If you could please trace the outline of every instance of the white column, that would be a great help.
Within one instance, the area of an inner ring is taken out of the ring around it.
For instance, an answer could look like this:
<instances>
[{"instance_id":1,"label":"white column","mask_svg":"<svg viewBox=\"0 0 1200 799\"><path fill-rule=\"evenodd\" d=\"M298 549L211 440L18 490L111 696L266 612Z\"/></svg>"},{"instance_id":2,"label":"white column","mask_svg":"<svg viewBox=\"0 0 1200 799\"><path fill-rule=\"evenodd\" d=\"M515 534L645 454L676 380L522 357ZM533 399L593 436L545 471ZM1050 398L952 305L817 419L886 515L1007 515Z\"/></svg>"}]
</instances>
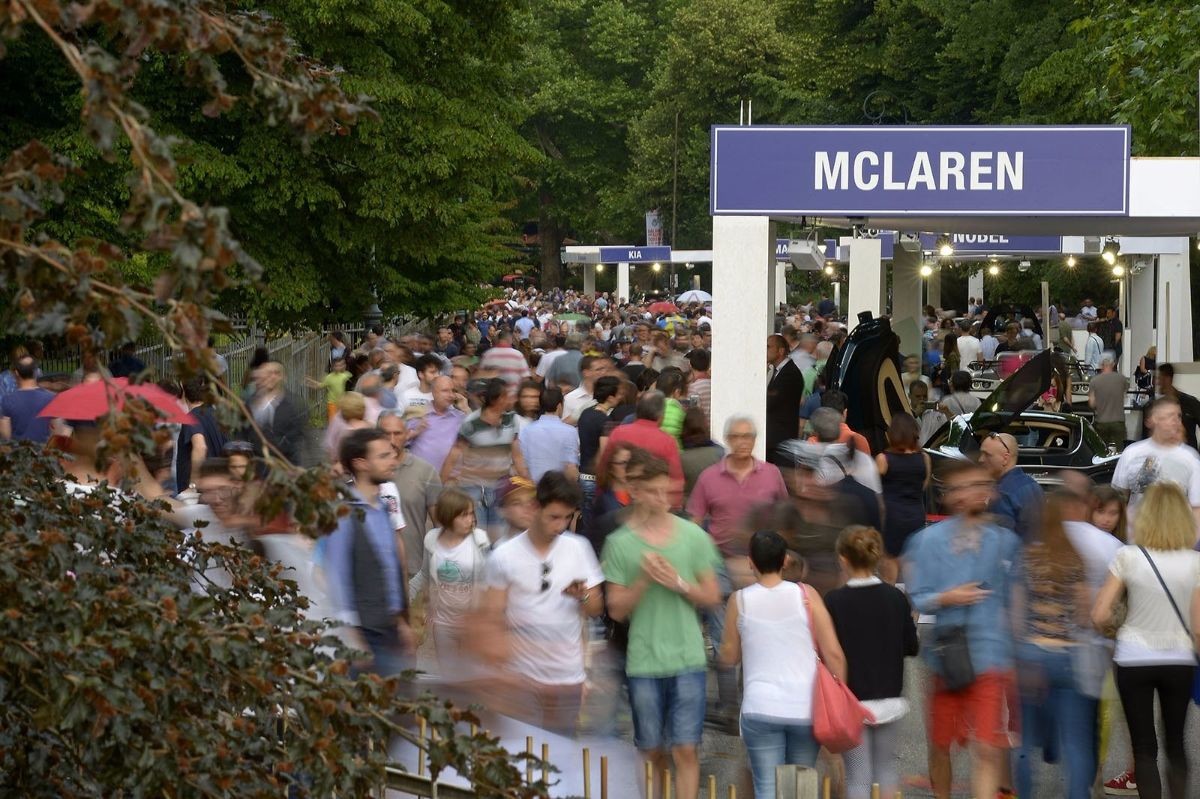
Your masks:
<instances>
[{"instance_id":1,"label":"white column","mask_svg":"<svg viewBox=\"0 0 1200 799\"><path fill-rule=\"evenodd\" d=\"M773 286L775 226L768 217L742 217L714 216L713 221L713 251L712 282L714 329L712 356L711 433L715 440L722 440L725 420L734 414L749 414L755 421L759 431L754 455L762 459L765 454L766 414L766 336L773 332L774 312L768 305Z\"/></svg>"},{"instance_id":2,"label":"white column","mask_svg":"<svg viewBox=\"0 0 1200 799\"><path fill-rule=\"evenodd\" d=\"M774 289L772 303L772 310L778 307L778 305L787 303L786 273L787 267L784 263L776 263L774 268L775 274Z\"/></svg>"},{"instance_id":3,"label":"white column","mask_svg":"<svg viewBox=\"0 0 1200 799\"><path fill-rule=\"evenodd\" d=\"M617 288L617 294L620 302L627 301L630 296L630 264L626 262L618 263Z\"/></svg>"},{"instance_id":4,"label":"white column","mask_svg":"<svg viewBox=\"0 0 1200 799\"><path fill-rule=\"evenodd\" d=\"M984 268L982 267L976 271L971 273L968 278L968 297L975 297L979 303L983 304L984 288Z\"/></svg>"},{"instance_id":5,"label":"white column","mask_svg":"<svg viewBox=\"0 0 1200 799\"><path fill-rule=\"evenodd\" d=\"M1161 254L1159 258L1158 281L1158 308L1157 331L1158 362L1189 362L1193 360L1190 279L1187 249L1185 245L1180 253ZM1125 351L1133 358L1139 358L1143 353L1132 353Z\"/></svg>"},{"instance_id":6,"label":"white column","mask_svg":"<svg viewBox=\"0 0 1200 799\"><path fill-rule=\"evenodd\" d=\"M1157 269L1153 267L1129 276L1125 293L1126 307L1120 307L1120 314L1126 325L1123 344L1122 373L1131 374L1139 359L1156 340L1154 311Z\"/></svg>"},{"instance_id":7,"label":"white column","mask_svg":"<svg viewBox=\"0 0 1200 799\"><path fill-rule=\"evenodd\" d=\"M941 271L935 268L929 278L925 279L926 284L927 304L933 306L935 310L941 310Z\"/></svg>"},{"instance_id":8,"label":"white column","mask_svg":"<svg viewBox=\"0 0 1200 799\"><path fill-rule=\"evenodd\" d=\"M877 317L881 315L884 285L881 254L881 243L879 239L843 237L839 243L849 248L848 301L847 315L849 328L853 328L856 324L857 315L864 311L870 311L872 315Z\"/></svg>"},{"instance_id":9,"label":"white column","mask_svg":"<svg viewBox=\"0 0 1200 799\"><path fill-rule=\"evenodd\" d=\"M919 272L923 259L922 253L918 251L909 251L897 245L894 251L892 265L893 270L891 323L893 331L901 338L901 353L905 355L915 354L919 356L921 352L921 332L922 328L921 315L923 280Z\"/></svg>"},{"instance_id":10,"label":"white column","mask_svg":"<svg viewBox=\"0 0 1200 799\"><path fill-rule=\"evenodd\" d=\"M583 293L587 295L595 295L595 287L596 264L586 263L583 266Z\"/></svg>"}]
</instances>

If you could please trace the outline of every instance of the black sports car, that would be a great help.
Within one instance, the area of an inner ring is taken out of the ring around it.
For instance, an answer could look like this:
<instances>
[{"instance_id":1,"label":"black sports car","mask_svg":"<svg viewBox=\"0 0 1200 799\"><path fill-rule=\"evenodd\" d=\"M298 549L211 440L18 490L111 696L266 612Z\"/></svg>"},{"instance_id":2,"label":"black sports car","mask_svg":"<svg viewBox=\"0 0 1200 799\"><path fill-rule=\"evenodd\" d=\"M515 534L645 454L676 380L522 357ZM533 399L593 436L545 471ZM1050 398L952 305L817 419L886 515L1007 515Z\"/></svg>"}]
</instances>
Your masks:
<instances>
[{"instance_id":1,"label":"black sports car","mask_svg":"<svg viewBox=\"0 0 1200 799\"><path fill-rule=\"evenodd\" d=\"M1060 353L1043 351L999 384L972 415L959 416L948 422L925 443L925 450L934 461L935 475L939 461L976 457L983 438L992 433L1002 432L1012 434L1018 443L1017 465L1045 486L1060 486L1062 470L1077 471L1100 483L1107 483L1111 478L1118 457L1117 452L1102 440L1089 419L1073 413L1052 412L1034 409L1037 399L1053 385L1061 387L1068 385L1069 361Z\"/></svg>"}]
</instances>

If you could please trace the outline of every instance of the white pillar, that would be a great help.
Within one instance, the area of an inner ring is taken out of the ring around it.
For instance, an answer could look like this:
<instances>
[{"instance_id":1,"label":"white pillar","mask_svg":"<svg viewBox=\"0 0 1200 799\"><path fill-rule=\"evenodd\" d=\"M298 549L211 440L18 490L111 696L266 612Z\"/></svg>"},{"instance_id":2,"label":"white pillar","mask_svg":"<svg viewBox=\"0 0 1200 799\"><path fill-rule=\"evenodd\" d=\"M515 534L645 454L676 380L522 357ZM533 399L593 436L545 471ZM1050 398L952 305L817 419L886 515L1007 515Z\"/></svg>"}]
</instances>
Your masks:
<instances>
[{"instance_id":1,"label":"white pillar","mask_svg":"<svg viewBox=\"0 0 1200 799\"><path fill-rule=\"evenodd\" d=\"M898 246L894 250L892 265L893 269L891 323L893 331L901 338L901 353L905 355L920 355L922 326L921 316L923 280L919 272L923 259L922 253L918 251L910 251Z\"/></svg>"},{"instance_id":2,"label":"white pillar","mask_svg":"<svg viewBox=\"0 0 1200 799\"><path fill-rule=\"evenodd\" d=\"M877 317L881 315L884 285L881 254L881 243L879 239L842 237L841 244L849 247L848 302L847 314L849 327L853 328L856 324L857 315L864 311L870 311L872 315Z\"/></svg>"},{"instance_id":3,"label":"white pillar","mask_svg":"<svg viewBox=\"0 0 1200 799\"><path fill-rule=\"evenodd\" d=\"M787 303L786 272L787 266L783 263L776 263L774 270L775 278L772 305L772 310L778 307L778 305Z\"/></svg>"},{"instance_id":4,"label":"white pillar","mask_svg":"<svg viewBox=\"0 0 1200 799\"><path fill-rule=\"evenodd\" d=\"M774 312L768 305L773 286L772 272L775 261L775 226L768 217L714 216L713 220L712 293L715 324L712 357L711 433L714 440L722 441L725 419L736 414L748 414L755 420L758 431L755 456L761 458L765 455L766 416L766 336L773 332Z\"/></svg>"},{"instance_id":5,"label":"white pillar","mask_svg":"<svg viewBox=\"0 0 1200 799\"><path fill-rule=\"evenodd\" d=\"M1156 340L1154 311L1157 269L1153 267L1129 276L1125 293L1126 307L1120 307L1120 314L1126 325L1123 344L1122 373L1130 374L1140 358Z\"/></svg>"},{"instance_id":6,"label":"white pillar","mask_svg":"<svg viewBox=\"0 0 1200 799\"><path fill-rule=\"evenodd\" d=\"M841 299L841 295L842 285L840 281L833 283L834 300L838 315L840 315L842 306Z\"/></svg>"},{"instance_id":7,"label":"white pillar","mask_svg":"<svg viewBox=\"0 0 1200 799\"><path fill-rule=\"evenodd\" d=\"M1180 253L1161 254L1159 258L1158 281L1158 307L1157 330L1158 362L1189 362L1193 360L1190 279L1187 247L1183 246ZM1139 358L1143 353L1132 353L1125 351L1132 359Z\"/></svg>"},{"instance_id":8,"label":"white pillar","mask_svg":"<svg viewBox=\"0 0 1200 799\"><path fill-rule=\"evenodd\" d=\"M983 304L984 286L984 270L981 266L978 270L971 273L968 278L968 297L975 297L980 304Z\"/></svg>"},{"instance_id":9,"label":"white pillar","mask_svg":"<svg viewBox=\"0 0 1200 799\"><path fill-rule=\"evenodd\" d=\"M941 270L935 268L929 278L925 279L926 284L927 304L931 305L936 310L941 310Z\"/></svg>"},{"instance_id":10,"label":"white pillar","mask_svg":"<svg viewBox=\"0 0 1200 799\"><path fill-rule=\"evenodd\" d=\"M583 293L587 295L595 295L595 287L596 264L586 263L583 266Z\"/></svg>"},{"instance_id":11,"label":"white pillar","mask_svg":"<svg viewBox=\"0 0 1200 799\"><path fill-rule=\"evenodd\" d=\"M618 263L617 288L618 301L623 302L628 300L630 296L630 264L626 262Z\"/></svg>"}]
</instances>

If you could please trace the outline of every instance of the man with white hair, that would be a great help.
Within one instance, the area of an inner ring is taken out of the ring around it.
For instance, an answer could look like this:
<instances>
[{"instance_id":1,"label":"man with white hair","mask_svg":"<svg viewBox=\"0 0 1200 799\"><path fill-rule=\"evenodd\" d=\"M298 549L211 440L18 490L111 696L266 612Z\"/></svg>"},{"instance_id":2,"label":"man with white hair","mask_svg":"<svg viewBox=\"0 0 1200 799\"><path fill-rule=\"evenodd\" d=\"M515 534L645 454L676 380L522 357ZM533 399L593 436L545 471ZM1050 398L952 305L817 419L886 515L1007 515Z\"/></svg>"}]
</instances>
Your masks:
<instances>
[{"instance_id":1,"label":"man with white hair","mask_svg":"<svg viewBox=\"0 0 1200 799\"><path fill-rule=\"evenodd\" d=\"M763 504L772 504L789 500L786 485L778 467L754 457L753 453L758 431L753 418L743 415L734 415L726 419L724 430L727 453L721 460L702 471L687 502L686 509L689 516L708 531L725 561L725 566L717 571L723 604L734 589L730 574L745 570L745 542L753 531L744 526L751 509ZM718 716L721 723L735 724L737 713L737 688L736 669L718 669ZM719 649L724 629L724 604L704 613L705 620L715 647ZM745 584L751 577L746 573L739 582Z\"/></svg>"}]
</instances>

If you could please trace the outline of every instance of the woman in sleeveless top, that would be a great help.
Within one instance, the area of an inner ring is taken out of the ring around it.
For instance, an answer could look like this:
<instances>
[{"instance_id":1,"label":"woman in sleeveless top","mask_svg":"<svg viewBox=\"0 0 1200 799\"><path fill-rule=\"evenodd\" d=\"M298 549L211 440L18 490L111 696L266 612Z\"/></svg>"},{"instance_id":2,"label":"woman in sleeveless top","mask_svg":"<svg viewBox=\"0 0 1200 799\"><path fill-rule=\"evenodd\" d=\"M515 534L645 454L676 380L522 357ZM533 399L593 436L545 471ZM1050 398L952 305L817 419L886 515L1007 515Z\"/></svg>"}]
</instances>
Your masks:
<instances>
[{"instance_id":1,"label":"woman in sleeveless top","mask_svg":"<svg viewBox=\"0 0 1200 799\"><path fill-rule=\"evenodd\" d=\"M1127 618L1118 630L1114 655L1115 678L1132 744L1139 796L1148 799L1188 797L1188 758L1184 736L1200 642L1200 553L1194 551L1195 524L1186 494L1172 482L1151 484L1138 507L1132 528L1136 545L1120 548L1109 567L1108 580L1099 592L1091 621L1100 629L1111 620L1114 604L1124 592L1127 600ZM1168 792L1163 791L1158 765L1159 747L1166 751ZM1161 709L1163 734L1160 739L1155 721L1155 694Z\"/></svg>"},{"instance_id":2,"label":"woman in sleeveless top","mask_svg":"<svg viewBox=\"0 0 1200 799\"><path fill-rule=\"evenodd\" d=\"M741 733L752 771L756 799L775 799L775 766L786 764L814 766L819 747L812 735L812 699L816 673L816 648L830 671L840 679L845 679L845 661L832 621L817 591L809 586L784 581L782 575L787 553L786 543L776 532L756 532L750 542L750 561L757 579L756 583L733 594L728 602L725 631L720 653L721 665L731 667L742 662L744 691L741 712Z\"/></svg>"},{"instance_id":3,"label":"woman in sleeveless top","mask_svg":"<svg viewBox=\"0 0 1200 799\"><path fill-rule=\"evenodd\" d=\"M890 584L895 584L899 573L899 558L909 537L925 525L926 517L925 495L931 473L931 463L928 455L919 448L919 424L910 414L900 413L893 416L887 432L889 448L875 457L881 477L885 512L883 533L886 555L880 569L881 577Z\"/></svg>"}]
</instances>

